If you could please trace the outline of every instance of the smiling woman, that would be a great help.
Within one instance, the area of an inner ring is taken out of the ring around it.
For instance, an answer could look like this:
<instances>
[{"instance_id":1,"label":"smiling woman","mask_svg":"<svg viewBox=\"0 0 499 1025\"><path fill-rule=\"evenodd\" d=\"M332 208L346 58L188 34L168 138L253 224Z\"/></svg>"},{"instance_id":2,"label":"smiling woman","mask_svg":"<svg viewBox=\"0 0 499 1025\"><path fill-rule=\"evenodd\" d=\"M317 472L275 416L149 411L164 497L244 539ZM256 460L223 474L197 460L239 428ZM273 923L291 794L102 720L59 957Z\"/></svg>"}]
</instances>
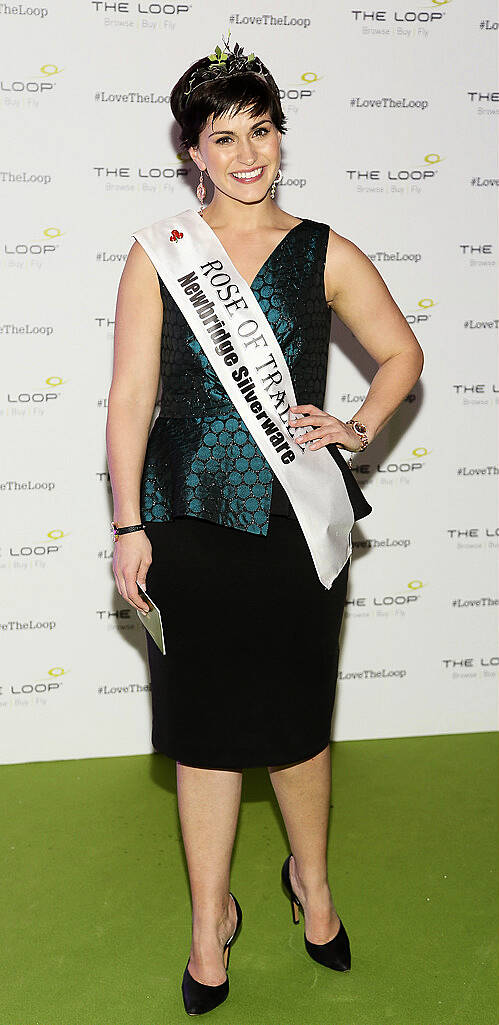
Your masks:
<instances>
[{"instance_id":1,"label":"smiling woman","mask_svg":"<svg viewBox=\"0 0 499 1025\"><path fill-rule=\"evenodd\" d=\"M209 162L209 174L215 187L219 188L230 179L251 196L259 183L272 187L279 172L280 144L285 128L286 117L283 112L277 86L271 74L259 59L252 54L247 60L236 43L231 65L231 74L225 74L227 63L220 52L196 62L183 75L172 91L171 98L172 111L182 127L181 143L202 170L198 198L202 199L204 191L203 172L207 170L207 163L200 159L200 145L205 142L213 158Z\"/></svg>"},{"instance_id":2,"label":"smiling woman","mask_svg":"<svg viewBox=\"0 0 499 1025\"><path fill-rule=\"evenodd\" d=\"M281 141L286 128L277 85L260 58L228 43L190 66L171 90L171 109L181 128L183 145L198 169L201 209L175 213L137 231L120 281L115 321L115 355L107 424L108 461L114 500L115 549L113 567L117 588L129 605L142 608L137 581L159 608L165 625L166 655L146 633L151 685L154 749L176 760L178 803L192 896L192 943L181 986L187 1013L206 1013L227 998L229 949L241 927L242 911L228 885L244 767L267 766L292 847L280 873L295 916L304 911L306 953L325 967L344 972L351 964L348 934L336 911L327 879L327 841L331 783L330 736L338 670L339 642L352 551L351 527L372 511L339 448L357 452L377 434L416 382L422 367L418 342L373 265L357 247L323 222L284 211L273 200L281 166ZM354 421L346 423L324 410L332 306L380 366ZM161 410L148 434L160 377ZM214 195L205 209L204 173L211 179Z\"/></svg>"}]
</instances>

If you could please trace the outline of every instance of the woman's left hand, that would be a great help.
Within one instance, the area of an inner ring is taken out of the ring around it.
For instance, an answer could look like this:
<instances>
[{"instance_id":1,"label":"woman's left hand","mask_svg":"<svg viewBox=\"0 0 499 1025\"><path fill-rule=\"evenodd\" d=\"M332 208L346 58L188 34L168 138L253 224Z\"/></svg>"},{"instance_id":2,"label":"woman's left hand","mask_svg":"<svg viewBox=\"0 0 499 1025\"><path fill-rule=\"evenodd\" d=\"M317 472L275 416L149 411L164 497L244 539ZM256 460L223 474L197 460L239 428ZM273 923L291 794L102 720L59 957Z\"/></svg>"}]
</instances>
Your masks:
<instances>
[{"instance_id":1,"label":"woman's left hand","mask_svg":"<svg viewBox=\"0 0 499 1025\"><path fill-rule=\"evenodd\" d=\"M309 448L316 449L332 444L339 444L351 452L359 451L363 440L351 426L311 404L291 406L289 410L295 413L309 414L292 420L288 415L288 425L295 428L312 425L317 429L308 431L299 438L295 438L296 443L302 445L310 441Z\"/></svg>"}]
</instances>

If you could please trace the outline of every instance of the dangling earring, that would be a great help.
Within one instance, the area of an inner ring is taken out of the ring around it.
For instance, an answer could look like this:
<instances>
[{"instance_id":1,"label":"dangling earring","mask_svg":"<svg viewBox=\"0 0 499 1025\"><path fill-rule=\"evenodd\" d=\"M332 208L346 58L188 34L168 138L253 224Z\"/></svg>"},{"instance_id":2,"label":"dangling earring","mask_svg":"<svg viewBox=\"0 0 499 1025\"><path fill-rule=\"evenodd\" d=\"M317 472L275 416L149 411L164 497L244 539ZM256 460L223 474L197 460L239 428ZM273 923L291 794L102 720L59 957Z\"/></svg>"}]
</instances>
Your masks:
<instances>
[{"instance_id":1,"label":"dangling earring","mask_svg":"<svg viewBox=\"0 0 499 1025\"><path fill-rule=\"evenodd\" d=\"M203 179L203 172L201 169L199 183L197 187L196 193L201 205L199 213L202 217L203 203L206 196L206 190Z\"/></svg>"},{"instance_id":2,"label":"dangling earring","mask_svg":"<svg viewBox=\"0 0 499 1025\"><path fill-rule=\"evenodd\" d=\"M274 200L276 184L278 184L282 179L282 172L280 168L279 167L277 175L273 182L270 191L272 200L273 198Z\"/></svg>"}]
</instances>

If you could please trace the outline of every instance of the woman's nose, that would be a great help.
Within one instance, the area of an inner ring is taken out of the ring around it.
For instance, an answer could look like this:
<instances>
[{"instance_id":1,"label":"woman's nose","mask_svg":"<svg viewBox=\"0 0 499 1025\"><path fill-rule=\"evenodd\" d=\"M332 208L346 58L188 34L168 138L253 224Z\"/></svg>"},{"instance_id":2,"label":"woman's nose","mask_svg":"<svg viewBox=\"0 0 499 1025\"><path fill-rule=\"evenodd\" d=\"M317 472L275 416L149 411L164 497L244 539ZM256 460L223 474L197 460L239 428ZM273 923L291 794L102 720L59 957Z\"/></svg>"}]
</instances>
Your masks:
<instances>
[{"instance_id":1,"label":"woman's nose","mask_svg":"<svg viewBox=\"0 0 499 1025\"><path fill-rule=\"evenodd\" d=\"M253 164L256 158L256 150L250 140L241 140L238 149L238 159L243 163Z\"/></svg>"}]
</instances>

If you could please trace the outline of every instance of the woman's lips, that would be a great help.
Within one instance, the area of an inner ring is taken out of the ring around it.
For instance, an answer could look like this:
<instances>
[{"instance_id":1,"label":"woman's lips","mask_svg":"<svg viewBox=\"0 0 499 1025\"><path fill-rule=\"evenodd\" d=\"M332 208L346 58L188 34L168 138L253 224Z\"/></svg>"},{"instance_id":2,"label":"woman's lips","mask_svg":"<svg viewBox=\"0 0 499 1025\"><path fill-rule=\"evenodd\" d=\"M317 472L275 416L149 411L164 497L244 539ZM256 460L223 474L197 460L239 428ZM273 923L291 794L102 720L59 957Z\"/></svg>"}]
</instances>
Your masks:
<instances>
[{"instance_id":1,"label":"woman's lips","mask_svg":"<svg viewBox=\"0 0 499 1025\"><path fill-rule=\"evenodd\" d=\"M230 173L233 179L240 183L246 184L250 184L253 182L260 180L263 175L265 167L262 167L259 173L248 178L237 177L234 173Z\"/></svg>"}]
</instances>

